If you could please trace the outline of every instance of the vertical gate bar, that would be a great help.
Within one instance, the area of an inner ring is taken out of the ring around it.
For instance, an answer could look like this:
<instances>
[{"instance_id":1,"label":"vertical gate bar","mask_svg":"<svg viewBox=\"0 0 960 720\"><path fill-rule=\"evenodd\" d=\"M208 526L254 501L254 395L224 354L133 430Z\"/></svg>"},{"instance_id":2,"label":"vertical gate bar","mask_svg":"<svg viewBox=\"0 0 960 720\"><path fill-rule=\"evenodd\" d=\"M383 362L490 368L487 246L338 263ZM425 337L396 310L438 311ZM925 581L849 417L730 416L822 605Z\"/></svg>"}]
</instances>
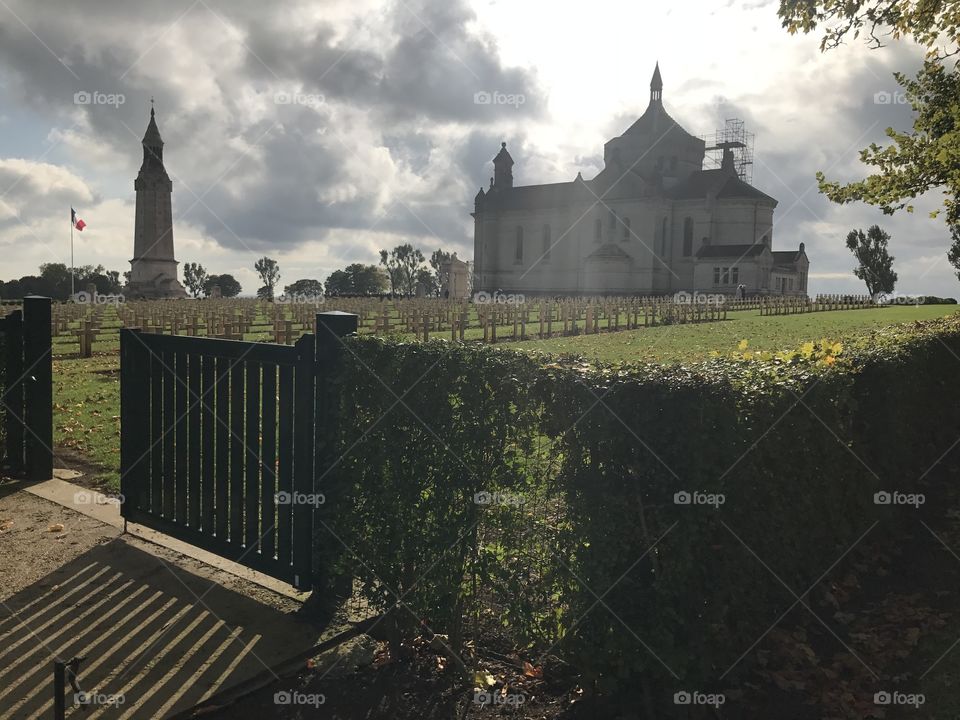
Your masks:
<instances>
[{"instance_id":1,"label":"vertical gate bar","mask_svg":"<svg viewBox=\"0 0 960 720\"><path fill-rule=\"evenodd\" d=\"M121 444L120 489L122 497L121 513L125 518L130 510L149 510L150 457L152 440L150 433L151 402L150 381L151 364L138 329L120 329Z\"/></svg>"},{"instance_id":2,"label":"vertical gate bar","mask_svg":"<svg viewBox=\"0 0 960 720\"><path fill-rule=\"evenodd\" d=\"M202 408L205 401L202 394L202 374L201 355L189 355L189 391L187 399L189 410L189 431L188 510L187 515L189 528L197 529L201 528L200 511L201 505L200 490L201 464L204 454L204 449L201 443L201 426Z\"/></svg>"},{"instance_id":3,"label":"vertical gate bar","mask_svg":"<svg viewBox=\"0 0 960 720\"><path fill-rule=\"evenodd\" d=\"M230 464L229 450L230 444L229 421L230 397L230 387L229 362L227 358L217 357L216 362L216 447L215 520L216 535L219 540L226 541L228 537L228 499Z\"/></svg>"},{"instance_id":4,"label":"vertical gate bar","mask_svg":"<svg viewBox=\"0 0 960 720\"><path fill-rule=\"evenodd\" d=\"M239 547L243 544L243 507L244 465L246 452L244 444L244 366L243 360L234 360L231 369L231 392L230 439L229 506L229 542Z\"/></svg>"},{"instance_id":5,"label":"vertical gate bar","mask_svg":"<svg viewBox=\"0 0 960 720\"><path fill-rule=\"evenodd\" d=\"M187 486L189 470L188 465L188 421L189 417L188 392L188 379L187 354L178 351L174 356L175 364L175 471L175 512L176 522L184 527L188 527L187 516Z\"/></svg>"},{"instance_id":6,"label":"vertical gate bar","mask_svg":"<svg viewBox=\"0 0 960 720\"><path fill-rule=\"evenodd\" d=\"M295 367L293 492L292 501L299 496L307 496L314 492L314 481L313 466L314 462L315 382L315 335L305 334L296 343L297 358ZM312 506L303 502L292 502L293 520L292 536L293 585L300 590L311 586L312 531Z\"/></svg>"},{"instance_id":7,"label":"vertical gate bar","mask_svg":"<svg viewBox=\"0 0 960 720\"><path fill-rule=\"evenodd\" d=\"M21 474L25 468L24 438L25 432L24 421L24 385L22 375L24 371L23 360L23 310L17 310L7 317L6 387L3 391L3 401L8 447L8 462L12 474Z\"/></svg>"},{"instance_id":8,"label":"vertical gate bar","mask_svg":"<svg viewBox=\"0 0 960 720\"><path fill-rule=\"evenodd\" d=\"M261 466L262 508L261 553L264 558L273 559L275 552L276 519L275 502L277 465L276 460L276 411L277 407L276 386L277 366L264 363L262 383L262 437Z\"/></svg>"},{"instance_id":9,"label":"vertical gate bar","mask_svg":"<svg viewBox=\"0 0 960 720\"><path fill-rule=\"evenodd\" d=\"M202 461L199 482L200 486L201 508L200 525L204 533L212 537L217 533L214 524L214 489L216 485L215 470L215 427L216 423L214 412L217 400L215 378L215 369L216 359L211 355L195 356L202 361L202 382L201 391L203 400L200 408Z\"/></svg>"},{"instance_id":10,"label":"vertical gate bar","mask_svg":"<svg viewBox=\"0 0 960 720\"><path fill-rule=\"evenodd\" d=\"M292 366L282 365L279 369L280 388L278 414L279 451L278 460L277 494L280 499L287 498L287 502L277 504L277 560L284 569L290 567L292 555L292 539L291 535L292 521L290 498L293 491L293 458L294 374Z\"/></svg>"},{"instance_id":11,"label":"vertical gate bar","mask_svg":"<svg viewBox=\"0 0 960 720\"><path fill-rule=\"evenodd\" d=\"M53 684L54 700L54 716L55 720L64 720L66 711L65 686L65 663L60 661L54 660L54 680Z\"/></svg>"},{"instance_id":12,"label":"vertical gate bar","mask_svg":"<svg viewBox=\"0 0 960 720\"><path fill-rule=\"evenodd\" d=\"M24 380L24 411L22 416L28 429L25 438L25 462L27 479L37 481L52 479L53 469L52 370L51 333L51 298L28 296L23 299L23 336L25 375Z\"/></svg>"},{"instance_id":13,"label":"vertical gate bar","mask_svg":"<svg viewBox=\"0 0 960 720\"><path fill-rule=\"evenodd\" d=\"M149 440L152 448L151 455L150 486L150 512L158 516L162 516L162 487L164 467L164 456L161 439L163 435L163 370L160 359L155 350L147 345L145 349L149 352L151 407L151 419ZM142 340L149 343L149 336L141 335Z\"/></svg>"},{"instance_id":14,"label":"vertical gate bar","mask_svg":"<svg viewBox=\"0 0 960 720\"><path fill-rule=\"evenodd\" d=\"M172 521L174 513L174 487L177 469L175 465L176 417L175 399L177 382L174 371L175 360L173 353L164 350L161 354L161 371L164 377L163 382L163 474L161 482L162 515L165 520Z\"/></svg>"},{"instance_id":15,"label":"vertical gate bar","mask_svg":"<svg viewBox=\"0 0 960 720\"><path fill-rule=\"evenodd\" d=\"M246 438L245 443L246 477L245 500L245 530L244 545L248 550L258 544L260 535L260 469L262 461L262 453L260 445L260 363L246 362Z\"/></svg>"}]
</instances>

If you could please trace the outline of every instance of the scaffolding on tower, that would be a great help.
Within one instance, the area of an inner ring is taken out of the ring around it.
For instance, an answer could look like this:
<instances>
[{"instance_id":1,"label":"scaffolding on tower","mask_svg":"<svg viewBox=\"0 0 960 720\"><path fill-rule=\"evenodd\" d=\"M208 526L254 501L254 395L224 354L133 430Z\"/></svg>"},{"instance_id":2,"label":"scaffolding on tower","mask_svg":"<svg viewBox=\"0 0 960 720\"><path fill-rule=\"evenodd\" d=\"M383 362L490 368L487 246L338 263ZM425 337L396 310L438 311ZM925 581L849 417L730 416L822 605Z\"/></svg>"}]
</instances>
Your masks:
<instances>
[{"instance_id":1,"label":"scaffolding on tower","mask_svg":"<svg viewBox=\"0 0 960 720\"><path fill-rule=\"evenodd\" d=\"M721 168L724 150L729 149L733 152L735 168L740 179L747 183L752 185L753 171L755 134L746 130L744 121L737 118L727 118L723 129L719 130L712 136L706 136L702 138L706 142L704 169L716 169Z\"/></svg>"}]
</instances>

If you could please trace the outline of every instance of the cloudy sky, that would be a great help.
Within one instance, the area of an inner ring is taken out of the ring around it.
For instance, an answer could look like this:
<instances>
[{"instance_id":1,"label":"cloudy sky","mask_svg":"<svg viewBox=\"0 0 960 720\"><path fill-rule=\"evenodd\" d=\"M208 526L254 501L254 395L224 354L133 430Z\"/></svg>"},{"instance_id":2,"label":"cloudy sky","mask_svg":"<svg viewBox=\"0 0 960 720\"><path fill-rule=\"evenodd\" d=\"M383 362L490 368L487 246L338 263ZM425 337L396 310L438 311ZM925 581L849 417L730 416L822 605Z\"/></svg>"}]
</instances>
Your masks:
<instances>
[{"instance_id":1,"label":"cloudy sky","mask_svg":"<svg viewBox=\"0 0 960 720\"><path fill-rule=\"evenodd\" d=\"M250 293L258 286L251 265L263 253L279 259L284 283L303 277L320 278L352 261L376 262L378 249L409 241L428 253L439 246L472 257L472 198L493 172L490 161L503 140L509 144L517 184L563 181L599 172L604 141L623 132L647 106L652 68L659 59L665 84L664 101L670 113L694 135L712 134L729 117L742 117L756 136L755 185L781 201L775 217L775 250L806 243L811 262L811 292L861 290L842 240L850 229L879 222L891 232L900 291L959 295L958 282L944 256L950 240L942 222L927 217L940 198L921 200L916 215L888 218L869 206L832 206L816 192L814 173L821 168L835 179L855 179L861 172L857 150L882 138L886 126L909 127L911 110L897 101L877 103L877 93L896 93L893 70L919 68L921 52L905 44L874 51L858 44L821 55L818 36L790 37L779 25L776 0L655 3L470 0L286 0L280 4L251 0L58 0L0 0L0 280L35 272L42 262L69 262L69 208L72 204L89 226L76 237L76 262L128 271L133 242L134 180L141 160L140 144L153 95L171 177L178 260L202 262L210 272L234 274ZM476 93L493 93L512 102L477 104Z\"/></svg>"}]
</instances>

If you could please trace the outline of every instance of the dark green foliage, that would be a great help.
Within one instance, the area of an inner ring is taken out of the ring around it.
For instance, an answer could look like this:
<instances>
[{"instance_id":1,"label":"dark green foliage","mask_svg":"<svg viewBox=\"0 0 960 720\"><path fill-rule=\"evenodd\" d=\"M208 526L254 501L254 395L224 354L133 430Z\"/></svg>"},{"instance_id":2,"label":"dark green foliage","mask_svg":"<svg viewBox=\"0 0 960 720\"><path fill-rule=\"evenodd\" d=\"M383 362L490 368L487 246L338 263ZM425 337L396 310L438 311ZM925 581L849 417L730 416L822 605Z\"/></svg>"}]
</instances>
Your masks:
<instances>
[{"instance_id":1,"label":"dark green foliage","mask_svg":"<svg viewBox=\"0 0 960 720\"><path fill-rule=\"evenodd\" d=\"M375 339L350 339L342 383L345 393L338 465L320 484L335 503L316 539L326 557L361 576L370 602L385 610L402 598L399 631L413 634L421 621L455 639L476 617L502 620L518 643L551 649L603 690L629 688L645 677L659 687L706 686L738 663L741 654L867 532L910 519L911 508L875 505L876 491L923 492L925 473L953 443L960 420L960 388L954 380L960 345L960 317L881 329L846 345L809 343L796 352L753 361L748 353L691 366L592 366L570 359L542 366L528 356L482 347L398 343ZM473 494L485 490L523 499L520 507L476 505ZM675 492L724 494L721 506L675 504Z\"/></svg>"}]
</instances>

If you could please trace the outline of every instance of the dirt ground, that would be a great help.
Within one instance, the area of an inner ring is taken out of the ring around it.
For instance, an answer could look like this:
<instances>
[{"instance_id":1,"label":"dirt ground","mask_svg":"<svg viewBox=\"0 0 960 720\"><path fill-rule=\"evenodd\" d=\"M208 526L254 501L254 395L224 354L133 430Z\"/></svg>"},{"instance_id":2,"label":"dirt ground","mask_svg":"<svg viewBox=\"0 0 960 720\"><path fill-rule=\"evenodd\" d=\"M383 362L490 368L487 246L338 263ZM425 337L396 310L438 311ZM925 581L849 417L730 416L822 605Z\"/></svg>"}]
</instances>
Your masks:
<instances>
[{"instance_id":1,"label":"dirt ground","mask_svg":"<svg viewBox=\"0 0 960 720\"><path fill-rule=\"evenodd\" d=\"M81 656L80 685L95 701L84 710L73 703L73 692L68 690L67 717L161 718L193 705L210 695L262 672L316 643L330 628L321 627L300 613L301 603L256 584L121 532L117 529L24 491L20 485L0 484L0 718L40 718L52 715L52 660Z\"/></svg>"}]
</instances>

